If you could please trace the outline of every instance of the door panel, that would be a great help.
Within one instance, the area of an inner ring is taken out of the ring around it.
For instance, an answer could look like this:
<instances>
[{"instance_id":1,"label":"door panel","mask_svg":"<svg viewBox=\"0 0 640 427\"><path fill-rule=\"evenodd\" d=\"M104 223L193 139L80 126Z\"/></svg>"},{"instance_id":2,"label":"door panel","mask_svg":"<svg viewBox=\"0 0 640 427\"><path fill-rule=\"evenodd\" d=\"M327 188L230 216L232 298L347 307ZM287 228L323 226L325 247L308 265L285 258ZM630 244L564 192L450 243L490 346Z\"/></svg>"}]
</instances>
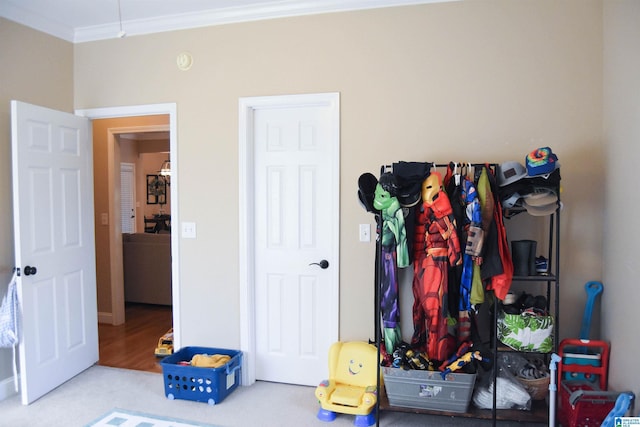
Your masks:
<instances>
[{"instance_id":1,"label":"door panel","mask_svg":"<svg viewBox=\"0 0 640 427\"><path fill-rule=\"evenodd\" d=\"M20 361L22 404L29 404L98 361L93 198L92 150L89 134L89 120L69 114L18 102L12 100L12 152L15 252L16 265L22 270L18 280L18 289L22 304L22 339L20 343ZM36 267L35 274L27 274L26 266Z\"/></svg>"},{"instance_id":2,"label":"door panel","mask_svg":"<svg viewBox=\"0 0 640 427\"><path fill-rule=\"evenodd\" d=\"M337 338L337 321L331 317L337 314L337 244L337 225L334 221L337 195L331 190L337 171L332 117L327 106L307 105L301 106L257 109L254 114L255 198L255 248L256 344L256 379L308 385L314 385L327 375L327 350ZM324 259L329 261L329 269L323 269L315 264Z\"/></svg>"}]
</instances>

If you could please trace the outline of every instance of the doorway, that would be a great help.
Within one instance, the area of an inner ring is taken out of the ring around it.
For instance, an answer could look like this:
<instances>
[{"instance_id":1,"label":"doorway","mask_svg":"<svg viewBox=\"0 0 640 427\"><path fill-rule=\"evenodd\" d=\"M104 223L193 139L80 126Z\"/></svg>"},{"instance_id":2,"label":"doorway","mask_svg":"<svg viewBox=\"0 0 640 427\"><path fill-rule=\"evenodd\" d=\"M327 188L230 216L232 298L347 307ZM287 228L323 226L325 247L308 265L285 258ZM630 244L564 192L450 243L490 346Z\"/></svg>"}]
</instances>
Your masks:
<instances>
[{"instance_id":1,"label":"doorway","mask_svg":"<svg viewBox=\"0 0 640 427\"><path fill-rule=\"evenodd\" d=\"M169 130L158 130L168 125L168 118L164 115L157 118L160 122L165 121L167 125L145 125L145 118L103 119L94 121L94 130L104 131L103 121L108 120L108 134L113 134L113 152L115 168L113 190L120 190L113 203L120 206L120 218L112 221L120 221L124 303L124 323L102 323L98 324L99 350L99 365L155 372L161 372L159 361L154 354L159 339L172 328L171 289L171 195L167 190L171 184L170 170L162 171L162 167L170 157ZM112 271L111 286L119 282ZM94 141L99 144L99 136L94 131ZM123 177L123 170L131 173Z\"/></svg>"},{"instance_id":2,"label":"doorway","mask_svg":"<svg viewBox=\"0 0 640 427\"><path fill-rule=\"evenodd\" d=\"M173 292L170 298L171 302L168 313L166 308L150 306L151 310L140 310L145 305L135 304L125 304L123 281L121 216L119 199L120 153L119 135L146 132L166 132L169 136L169 149L162 154L163 159L171 161L171 185L167 186L167 196L172 202L168 211L172 222L177 225L179 216L177 200L178 181L177 176L176 129L176 111L175 104L158 104L130 107L118 107L75 111L77 114L94 120L94 138L101 131L96 132L95 125L98 119L113 119L117 118L134 120L127 125L112 126L106 131L107 137L106 147L94 147L94 150L104 148L103 158L107 159L106 164L100 165L94 162L94 174L108 177L102 191L96 190L96 236L101 234L106 241L108 257L102 264L106 285L98 286L98 317L100 324L122 329L117 334L125 333L129 325L124 322L130 318L137 322L141 312L143 317L151 311L151 316L157 316L160 310L163 321L156 319L147 322L157 325L173 325L174 333L174 344L179 347L180 334L179 315L179 267L178 262L169 261L171 280L170 286ZM168 118L162 126L146 126L135 122L136 117L148 118L155 115L164 115ZM178 260L179 247L176 233L171 233L169 237L170 243L170 260ZM161 336L168 328L162 327L162 332L150 332L143 334L156 343ZM142 205L146 204L146 191L141 190L136 200ZM117 350L118 346L124 346L126 341L122 339L120 343L109 343L108 348ZM144 222L140 219L137 224L138 231L144 232ZM94 159L100 157L100 153L94 152Z\"/></svg>"}]
</instances>

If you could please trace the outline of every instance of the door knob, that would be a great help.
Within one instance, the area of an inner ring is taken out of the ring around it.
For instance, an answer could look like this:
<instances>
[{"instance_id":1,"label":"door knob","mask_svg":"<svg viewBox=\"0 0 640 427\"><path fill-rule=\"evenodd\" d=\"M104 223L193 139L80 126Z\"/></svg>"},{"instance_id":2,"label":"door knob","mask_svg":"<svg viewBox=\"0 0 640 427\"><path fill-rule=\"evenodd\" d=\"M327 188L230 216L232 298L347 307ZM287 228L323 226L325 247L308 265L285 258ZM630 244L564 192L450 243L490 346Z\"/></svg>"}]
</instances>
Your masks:
<instances>
[{"instance_id":1,"label":"door knob","mask_svg":"<svg viewBox=\"0 0 640 427\"><path fill-rule=\"evenodd\" d=\"M322 260L318 263L312 263L308 265L316 265L320 266L320 268L324 269L328 268L329 264L330 263L326 260Z\"/></svg>"},{"instance_id":2,"label":"door knob","mask_svg":"<svg viewBox=\"0 0 640 427\"><path fill-rule=\"evenodd\" d=\"M27 266L24 268L24 272L25 276L34 275L38 272L37 271L36 267Z\"/></svg>"}]
</instances>

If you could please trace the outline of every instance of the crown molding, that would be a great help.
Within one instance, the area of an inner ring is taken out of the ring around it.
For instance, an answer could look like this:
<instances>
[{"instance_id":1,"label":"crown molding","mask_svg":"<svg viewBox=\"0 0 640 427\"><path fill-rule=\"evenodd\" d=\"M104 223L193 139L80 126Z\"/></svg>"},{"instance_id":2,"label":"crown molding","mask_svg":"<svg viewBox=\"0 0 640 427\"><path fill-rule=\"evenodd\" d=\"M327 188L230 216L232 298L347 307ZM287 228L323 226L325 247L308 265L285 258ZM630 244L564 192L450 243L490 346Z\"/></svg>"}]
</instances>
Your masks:
<instances>
[{"instance_id":1,"label":"crown molding","mask_svg":"<svg viewBox=\"0 0 640 427\"><path fill-rule=\"evenodd\" d=\"M122 26L127 36L131 36L245 22L316 14L413 5L432 3L441 3L462 0L275 0L265 3L213 9L194 12L156 17L147 19L123 20ZM78 43L117 38L120 31L120 23L116 21L106 24L74 28L58 23L8 2L0 2L0 16L73 43Z\"/></svg>"},{"instance_id":2,"label":"crown molding","mask_svg":"<svg viewBox=\"0 0 640 427\"><path fill-rule=\"evenodd\" d=\"M74 38L74 28L63 24L41 15L32 12L26 9L21 8L12 3L6 2L0 2L0 16L10 20L61 39L72 42Z\"/></svg>"}]
</instances>

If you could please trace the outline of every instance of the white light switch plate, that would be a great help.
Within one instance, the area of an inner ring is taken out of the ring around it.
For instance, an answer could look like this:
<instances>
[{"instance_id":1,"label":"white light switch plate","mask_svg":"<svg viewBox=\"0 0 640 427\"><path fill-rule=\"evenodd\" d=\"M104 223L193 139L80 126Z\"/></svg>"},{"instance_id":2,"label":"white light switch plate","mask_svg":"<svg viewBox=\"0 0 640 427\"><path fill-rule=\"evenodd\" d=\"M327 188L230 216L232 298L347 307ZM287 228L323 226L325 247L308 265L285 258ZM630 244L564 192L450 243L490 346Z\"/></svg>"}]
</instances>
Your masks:
<instances>
[{"instance_id":1,"label":"white light switch plate","mask_svg":"<svg viewBox=\"0 0 640 427\"><path fill-rule=\"evenodd\" d=\"M370 242L371 236L370 237L371 231L370 224L360 224L359 227L359 238L360 242Z\"/></svg>"},{"instance_id":2,"label":"white light switch plate","mask_svg":"<svg viewBox=\"0 0 640 427\"><path fill-rule=\"evenodd\" d=\"M182 237L185 238L191 238L195 239L196 237L196 223L192 222L183 222L182 225Z\"/></svg>"}]
</instances>

